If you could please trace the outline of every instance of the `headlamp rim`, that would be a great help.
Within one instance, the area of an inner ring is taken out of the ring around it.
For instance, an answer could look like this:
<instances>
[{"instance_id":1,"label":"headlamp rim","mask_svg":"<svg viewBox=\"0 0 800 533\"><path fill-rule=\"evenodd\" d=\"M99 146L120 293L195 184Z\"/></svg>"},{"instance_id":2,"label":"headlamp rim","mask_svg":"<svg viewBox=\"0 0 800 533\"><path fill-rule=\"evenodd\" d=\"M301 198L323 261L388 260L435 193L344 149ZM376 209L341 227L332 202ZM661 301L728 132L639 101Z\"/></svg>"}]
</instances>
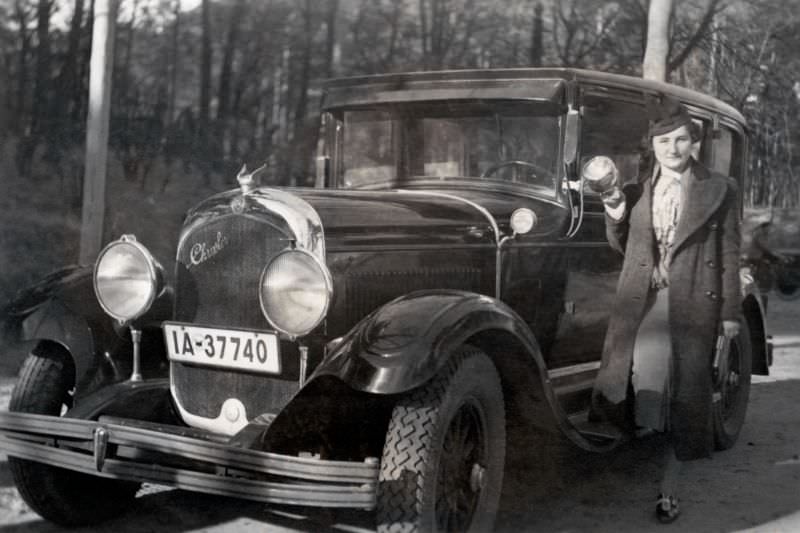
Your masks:
<instances>
[{"instance_id":1,"label":"headlamp rim","mask_svg":"<svg viewBox=\"0 0 800 533\"><path fill-rule=\"evenodd\" d=\"M333 295L333 283L331 274L325 263L316 255L305 249L288 247L277 253L270 259L262 270L259 280L258 289L259 305L263 315L272 327L279 332L284 334L293 339L307 335L322 323L325 319L329 310ZM325 286L326 297L324 306L317 320L309 327L297 332L290 331L277 325L267 312L262 289L267 272L272 264L285 254L301 254L309 257L322 275Z\"/></svg>"},{"instance_id":2,"label":"headlamp rim","mask_svg":"<svg viewBox=\"0 0 800 533\"><path fill-rule=\"evenodd\" d=\"M151 307L163 289L161 279L161 268L160 264L146 247L138 241L134 235L126 234L117 239L110 242L102 249L98 255L93 268L93 285L97 301L103 310L110 316L122 324L127 324L137 319L146 313ZM143 257L146 263L150 289L146 303L142 306L141 310L132 316L121 316L108 308L105 304L100 296L100 292L98 286L98 269L102 259L111 248L123 244L132 245Z\"/></svg>"}]
</instances>

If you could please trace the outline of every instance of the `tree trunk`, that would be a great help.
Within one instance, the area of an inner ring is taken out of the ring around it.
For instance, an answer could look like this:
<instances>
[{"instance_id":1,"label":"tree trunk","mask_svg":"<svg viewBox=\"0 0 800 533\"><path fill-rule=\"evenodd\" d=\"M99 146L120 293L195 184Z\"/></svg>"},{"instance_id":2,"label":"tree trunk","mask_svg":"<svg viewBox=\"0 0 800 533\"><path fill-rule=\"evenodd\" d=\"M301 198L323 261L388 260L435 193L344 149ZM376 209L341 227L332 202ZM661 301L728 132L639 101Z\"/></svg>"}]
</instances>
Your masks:
<instances>
[{"instance_id":1,"label":"tree trunk","mask_svg":"<svg viewBox=\"0 0 800 533\"><path fill-rule=\"evenodd\" d=\"M543 48L543 21L542 19L543 7L541 3L537 2L534 8L534 15L532 29L530 55L529 60L530 66L537 67L542 66Z\"/></svg>"},{"instance_id":2,"label":"tree trunk","mask_svg":"<svg viewBox=\"0 0 800 533\"><path fill-rule=\"evenodd\" d=\"M233 64L236 51L238 36L240 32L239 24L244 14L245 0L237 0L231 13L225 47L223 51L218 93L218 104L214 142L223 147L227 146L226 140L228 131L227 124L230 112L231 94L232 90ZM230 151L223 148L223 156L227 155Z\"/></svg>"},{"instance_id":3,"label":"tree trunk","mask_svg":"<svg viewBox=\"0 0 800 533\"><path fill-rule=\"evenodd\" d=\"M45 128L44 123L47 119L50 106L49 96L50 89L49 85L50 69L50 40L49 27L52 4L52 0L39 0L37 6L37 55L33 107L33 125L32 129L34 134L40 134Z\"/></svg>"},{"instance_id":4,"label":"tree trunk","mask_svg":"<svg viewBox=\"0 0 800 533\"><path fill-rule=\"evenodd\" d=\"M290 182L292 186L298 185L297 180L297 174L304 172L306 164L305 153L305 147L307 141L304 128L308 103L308 89L310 77L312 50L313 41L312 0L305 0L303 12L304 41L303 46L302 61L299 78L297 81L296 98L294 109L292 148L291 152L293 155L289 163L290 173Z\"/></svg>"},{"instance_id":5,"label":"tree trunk","mask_svg":"<svg viewBox=\"0 0 800 533\"><path fill-rule=\"evenodd\" d=\"M27 15L21 0L17 0L15 4L15 18L19 28L19 34L20 46L17 64L17 73L16 104L12 110L13 115L10 124L16 127L20 133L24 133L27 129L27 125L25 120L26 114L26 97L28 94L28 80L29 76L28 67L28 56L30 52L30 37L27 30Z\"/></svg>"},{"instance_id":6,"label":"tree trunk","mask_svg":"<svg viewBox=\"0 0 800 533\"><path fill-rule=\"evenodd\" d=\"M211 40L210 0L202 0L201 59L201 73L198 129L195 133L197 149L195 153L200 159L199 161L203 169L203 176L207 184L211 175L208 166L208 132L210 124L211 72L212 55Z\"/></svg>"},{"instance_id":7,"label":"tree trunk","mask_svg":"<svg viewBox=\"0 0 800 533\"><path fill-rule=\"evenodd\" d=\"M181 0L175 0L173 13L174 19L170 50L169 56L171 60L170 71L170 77L168 89L167 112L166 120L167 124L171 124L175 118L175 109L177 89L177 76L179 69L179 60L180 56L179 51L180 20L181 4Z\"/></svg>"},{"instance_id":8,"label":"tree trunk","mask_svg":"<svg viewBox=\"0 0 800 533\"><path fill-rule=\"evenodd\" d=\"M127 33L127 40L124 55L120 69L120 89L118 99L118 103L120 106L120 110L126 118L131 114L128 109L129 104L127 100L127 96L131 78L130 73L131 63L134 45L136 17L136 11L138 7L139 0L132 0L131 17L128 24Z\"/></svg>"},{"instance_id":9,"label":"tree trunk","mask_svg":"<svg viewBox=\"0 0 800 533\"><path fill-rule=\"evenodd\" d=\"M672 0L651 0L648 17L647 36L647 42L643 64L643 78L659 81L666 81L667 71L667 62L669 47L669 27L672 9Z\"/></svg>"},{"instance_id":10,"label":"tree trunk","mask_svg":"<svg viewBox=\"0 0 800 533\"><path fill-rule=\"evenodd\" d=\"M325 60L326 61L325 75L328 79L334 76L335 68L336 26L336 22L338 10L339 0L328 0L328 10L326 16L326 37Z\"/></svg>"},{"instance_id":11,"label":"tree trunk","mask_svg":"<svg viewBox=\"0 0 800 533\"><path fill-rule=\"evenodd\" d=\"M80 40L83 27L84 9L84 0L75 0L73 13L68 38L68 45L58 79L58 86L60 90L56 92L54 110L58 114L60 119L66 122L80 101L78 77L80 46Z\"/></svg>"}]
</instances>

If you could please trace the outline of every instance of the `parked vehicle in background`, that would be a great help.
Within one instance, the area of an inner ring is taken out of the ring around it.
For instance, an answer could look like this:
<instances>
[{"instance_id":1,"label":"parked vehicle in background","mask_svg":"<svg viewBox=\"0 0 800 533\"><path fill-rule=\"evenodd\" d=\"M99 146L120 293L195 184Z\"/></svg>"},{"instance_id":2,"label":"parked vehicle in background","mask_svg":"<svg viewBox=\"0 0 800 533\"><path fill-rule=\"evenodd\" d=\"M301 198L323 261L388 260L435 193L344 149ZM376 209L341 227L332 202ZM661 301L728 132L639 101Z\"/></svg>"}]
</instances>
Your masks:
<instances>
[{"instance_id":1,"label":"parked vehicle in background","mask_svg":"<svg viewBox=\"0 0 800 533\"><path fill-rule=\"evenodd\" d=\"M0 445L10 456L15 483L28 503L45 518L63 524L94 523L122 510L143 481L279 504L374 509L379 531L485 531L492 528L501 492L508 427L521 425L564 436L582 449L606 453L628 437L588 422L587 409L622 260L606 243L602 202L582 183L577 169L592 155L609 155L625 177L636 177L646 130L645 95L662 91L687 104L702 134L697 156L711 168L742 182L748 134L741 114L718 100L678 87L635 78L571 69L523 69L411 73L332 80L325 86L317 179L315 188L270 188L258 186L258 170L239 172L239 187L204 200L187 215L176 249L177 267L169 278L143 243L126 234L103 249L92 271L72 271L34 291L37 297L15 309L20 330L41 341L26 360L8 412L0 414ZM720 450L734 445L744 419L752 373L767 374L770 358L762 305L752 282L742 289L743 328L720 368L715 394L715 441Z\"/></svg>"}]
</instances>

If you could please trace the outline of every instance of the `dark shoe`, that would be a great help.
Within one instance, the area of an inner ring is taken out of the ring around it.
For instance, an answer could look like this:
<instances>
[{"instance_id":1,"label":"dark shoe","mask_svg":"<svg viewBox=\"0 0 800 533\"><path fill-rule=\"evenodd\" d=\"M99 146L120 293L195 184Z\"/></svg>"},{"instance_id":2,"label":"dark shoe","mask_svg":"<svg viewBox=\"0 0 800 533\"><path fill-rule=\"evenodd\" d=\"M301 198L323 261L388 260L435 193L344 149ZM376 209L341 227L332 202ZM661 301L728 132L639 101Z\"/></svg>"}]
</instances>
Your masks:
<instances>
[{"instance_id":1,"label":"dark shoe","mask_svg":"<svg viewBox=\"0 0 800 533\"><path fill-rule=\"evenodd\" d=\"M657 501L656 512L656 517L660 523L666 524L674 522L678 517L680 513L678 499L673 496L667 496L663 494L660 494Z\"/></svg>"},{"instance_id":2,"label":"dark shoe","mask_svg":"<svg viewBox=\"0 0 800 533\"><path fill-rule=\"evenodd\" d=\"M626 402L616 403L611 403L602 395L596 395L592 400L588 418L590 422L597 423L605 423L613 425L620 429L623 433L632 434L633 430L631 419L628 415L628 407Z\"/></svg>"}]
</instances>

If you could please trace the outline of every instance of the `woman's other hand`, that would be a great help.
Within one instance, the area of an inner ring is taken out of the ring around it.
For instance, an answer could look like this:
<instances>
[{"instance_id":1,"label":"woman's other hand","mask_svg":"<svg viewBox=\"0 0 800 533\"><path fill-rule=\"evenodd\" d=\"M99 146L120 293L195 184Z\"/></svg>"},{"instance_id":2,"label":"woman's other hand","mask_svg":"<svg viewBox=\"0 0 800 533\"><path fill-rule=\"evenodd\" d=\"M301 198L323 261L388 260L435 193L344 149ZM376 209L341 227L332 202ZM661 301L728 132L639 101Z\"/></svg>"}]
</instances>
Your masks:
<instances>
[{"instance_id":1,"label":"woman's other hand","mask_svg":"<svg viewBox=\"0 0 800 533\"><path fill-rule=\"evenodd\" d=\"M740 322L733 320L723 320L722 325L723 329L723 333L727 339L731 339L739 334L741 327Z\"/></svg>"}]
</instances>

